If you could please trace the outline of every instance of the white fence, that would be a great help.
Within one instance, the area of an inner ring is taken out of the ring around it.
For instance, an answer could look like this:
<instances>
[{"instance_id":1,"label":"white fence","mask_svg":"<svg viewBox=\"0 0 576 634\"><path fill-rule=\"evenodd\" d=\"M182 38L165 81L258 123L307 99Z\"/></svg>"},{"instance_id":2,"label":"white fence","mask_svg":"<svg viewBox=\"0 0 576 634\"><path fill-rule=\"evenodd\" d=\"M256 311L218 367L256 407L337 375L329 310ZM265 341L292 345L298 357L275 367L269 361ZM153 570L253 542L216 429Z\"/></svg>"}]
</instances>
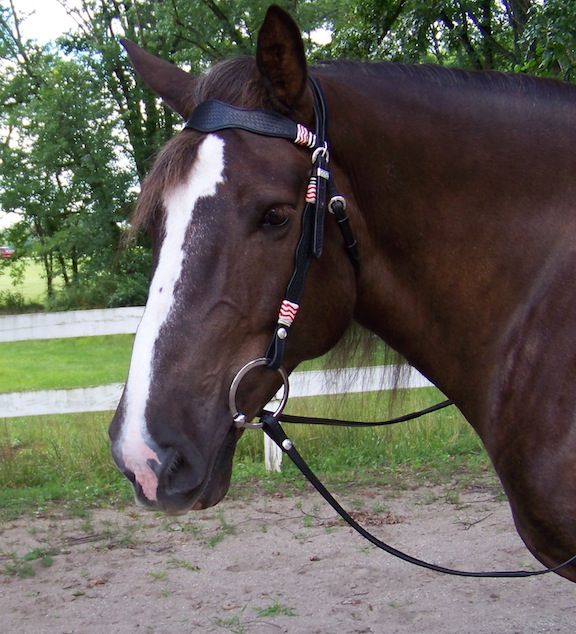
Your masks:
<instances>
[{"instance_id":1,"label":"white fence","mask_svg":"<svg viewBox=\"0 0 576 634\"><path fill-rule=\"evenodd\" d=\"M31 340L119 334L134 334L143 313L143 307L128 307L124 308L46 313L38 313L0 316L0 342L9 342Z\"/></svg>"},{"instance_id":2,"label":"white fence","mask_svg":"<svg viewBox=\"0 0 576 634\"><path fill-rule=\"evenodd\" d=\"M0 342L135 333L143 312L142 306L125 308L0 316ZM122 383L107 386L0 394L0 418L49 414L58 414L95 411L110 411L116 409L123 387ZM290 378L290 396L309 396L386 390L393 386L394 366L364 367L360 373L357 369L296 372ZM424 387L432 385L414 369L403 376L399 387Z\"/></svg>"},{"instance_id":3,"label":"white fence","mask_svg":"<svg viewBox=\"0 0 576 634\"><path fill-rule=\"evenodd\" d=\"M0 316L0 342L135 333L143 312L143 307L127 308ZM117 407L124 384L113 384L107 386L0 394L0 418L101 411L112 411ZM394 366L376 366L359 369L296 372L290 376L290 395L298 397L387 390L396 384L394 380L395 370ZM410 388L431 386L430 382L415 370L411 368L409 372L403 373L398 387ZM279 458L267 447L266 451L267 463L273 469L279 469Z\"/></svg>"}]
</instances>

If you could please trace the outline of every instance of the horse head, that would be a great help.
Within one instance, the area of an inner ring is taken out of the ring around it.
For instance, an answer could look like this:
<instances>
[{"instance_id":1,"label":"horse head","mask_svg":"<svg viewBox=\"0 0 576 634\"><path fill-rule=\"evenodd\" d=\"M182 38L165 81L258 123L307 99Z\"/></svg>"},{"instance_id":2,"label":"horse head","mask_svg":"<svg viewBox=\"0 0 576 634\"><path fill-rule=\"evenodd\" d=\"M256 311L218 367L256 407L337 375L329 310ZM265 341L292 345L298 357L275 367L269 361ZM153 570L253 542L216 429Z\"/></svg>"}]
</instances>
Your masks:
<instances>
[{"instance_id":1,"label":"horse head","mask_svg":"<svg viewBox=\"0 0 576 634\"><path fill-rule=\"evenodd\" d=\"M229 485L235 446L242 431L235 426L229 406L230 387L240 368L253 359L263 357L277 326L278 312L294 268L311 168L311 151L281 138L265 136L235 127L206 133L188 126L164 147L144 183L132 222L149 230L153 244L153 274L144 315L137 331L127 384L109 430L116 464L132 482L138 499L142 504L172 512L215 505L225 494ZM270 7L259 34L256 57L223 61L202 77L195 77L128 42L123 42L134 66L147 85L186 120L199 105L214 99L239 108L271 112L311 129L316 125L313 96L299 28L282 9ZM335 223L327 223L322 257L310 263L300 307L285 348L283 366L288 373L302 360L322 355L336 343L351 322L355 297L355 270L343 254L342 239ZM261 366L247 374L238 387L237 402L248 418L255 416L283 383L278 373ZM339 187L345 186L345 176L339 175Z\"/></svg>"}]
</instances>

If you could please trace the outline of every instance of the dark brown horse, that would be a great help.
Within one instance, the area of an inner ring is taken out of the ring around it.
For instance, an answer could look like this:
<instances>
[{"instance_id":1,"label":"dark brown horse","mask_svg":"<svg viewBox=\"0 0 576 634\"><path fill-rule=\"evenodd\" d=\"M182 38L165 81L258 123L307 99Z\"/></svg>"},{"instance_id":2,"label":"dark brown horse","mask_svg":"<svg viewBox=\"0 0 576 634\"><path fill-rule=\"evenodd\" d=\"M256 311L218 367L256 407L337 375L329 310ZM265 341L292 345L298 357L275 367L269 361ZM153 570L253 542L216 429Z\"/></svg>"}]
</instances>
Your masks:
<instances>
[{"instance_id":1,"label":"dark brown horse","mask_svg":"<svg viewBox=\"0 0 576 634\"><path fill-rule=\"evenodd\" d=\"M533 554L549 567L576 555L576 176L576 87L550 81L491 73L471 73L439 68L333 62L319 65L311 71L326 96L332 174L339 191L348 201L348 214L362 254L357 272L344 253L342 237L332 217L326 218L324 253L310 265L299 312L287 341L283 365L289 373L302 361L332 349L353 319L382 338L453 399L483 441L508 496L519 533ZM239 435L228 406L230 385L242 365L266 352L293 267L310 169L310 150L276 138L234 128L212 133L186 129L164 147L144 185L134 217L135 226L146 226L153 236L155 264L146 310L137 335L126 389L110 428L114 459L133 484L139 501L172 512L215 505L228 489L235 445ZM217 99L244 109L272 110L314 129L313 97L300 32L290 16L272 6L260 31L256 57L225 61L198 79L126 42L132 62L147 84L185 119L205 100ZM244 378L237 393L243 411L254 416L280 386L280 374L261 367ZM576 582L576 565L560 573Z\"/></svg>"}]
</instances>

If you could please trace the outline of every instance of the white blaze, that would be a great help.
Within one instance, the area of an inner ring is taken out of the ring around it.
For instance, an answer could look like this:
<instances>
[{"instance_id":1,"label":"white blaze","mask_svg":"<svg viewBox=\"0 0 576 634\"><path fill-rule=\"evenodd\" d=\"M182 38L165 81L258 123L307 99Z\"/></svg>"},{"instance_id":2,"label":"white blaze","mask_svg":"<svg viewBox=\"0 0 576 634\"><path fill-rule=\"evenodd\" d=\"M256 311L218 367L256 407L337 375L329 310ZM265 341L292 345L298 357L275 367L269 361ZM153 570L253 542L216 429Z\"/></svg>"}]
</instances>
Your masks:
<instances>
[{"instance_id":1,"label":"white blaze","mask_svg":"<svg viewBox=\"0 0 576 634\"><path fill-rule=\"evenodd\" d=\"M217 186L223 182L224 158L224 142L218 136L208 135L200 144L197 157L187 180L165 195L164 201L165 213L165 234L158 262L150 288L147 304L136 335L125 394L125 405L121 447L123 460L127 468L131 470L142 487L144 493L149 500L156 500L157 482L156 473L146 464L149 459L159 462L158 456L150 447L150 437L146 426L145 412L152 380L154 350L161 329L168 319L175 303L175 287L181 275L185 254L185 240L198 200L216 195ZM195 241L201 238L201 229L194 232Z\"/></svg>"}]
</instances>

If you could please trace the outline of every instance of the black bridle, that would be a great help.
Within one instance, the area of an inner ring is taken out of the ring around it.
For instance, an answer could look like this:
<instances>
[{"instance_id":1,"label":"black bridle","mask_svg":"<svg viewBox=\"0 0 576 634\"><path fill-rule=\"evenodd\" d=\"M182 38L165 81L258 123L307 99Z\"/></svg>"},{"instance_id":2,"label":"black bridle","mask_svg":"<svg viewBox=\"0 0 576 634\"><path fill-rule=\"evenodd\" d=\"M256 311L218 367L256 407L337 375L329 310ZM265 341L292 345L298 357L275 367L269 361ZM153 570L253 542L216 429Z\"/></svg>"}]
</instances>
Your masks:
<instances>
[{"instance_id":1,"label":"black bridle","mask_svg":"<svg viewBox=\"0 0 576 634\"><path fill-rule=\"evenodd\" d=\"M576 562L576 555L558 566L534 571L508 571L480 572L462 571L443 567L410 556L381 541L357 523L330 493L310 469L282 428L279 422L357 426L369 427L392 424L415 418L453 404L449 399L429 408L388 421L369 423L354 421L329 420L282 415L289 389L288 375L282 367L289 330L298 311L300 299L304 289L307 271L312 260L322 255L326 209L333 214L341 231L346 251L357 273L360 261L357 243L350 228L345 199L337 193L329 167L329 148L327 138L327 111L323 93L317 81L309 77L313 95L316 128L314 132L274 111L241 109L219 101L211 100L200 103L184 127L206 133L229 129L239 129L261 135L287 139L312 151L312 171L307 190L300 237L296 248L294 269L286 290L273 336L265 356L249 362L239 370L230 387L229 404L235 426L243 428L261 428L281 450L287 454L302 473L346 523L374 545L388 553L409 563L438 572L456 576L509 578L528 577L555 572L566 566ZM244 376L257 366L279 371L285 388L282 399L275 412L263 411L259 423L251 423L246 415L239 411L236 405L236 392Z\"/></svg>"},{"instance_id":2,"label":"black bridle","mask_svg":"<svg viewBox=\"0 0 576 634\"><path fill-rule=\"evenodd\" d=\"M333 214L342 233L345 249L355 269L359 266L359 254L357 244L349 225L345 199L337 193L329 167L329 150L327 140L327 112L321 88L315 79L310 78L314 100L314 109L316 128L314 132L274 111L245 110L214 100L203 102L195 110L184 127L203 132L210 132L227 129L239 129L262 135L291 140L297 145L308 148L312 153L312 171L306 193L306 200L303 212L300 238L296 248L294 270L286 288L285 297L280 308L277 324L270 344L261 364L277 371L282 365L288 333L298 311L309 265L313 259L322 257L326 209Z\"/></svg>"}]
</instances>

